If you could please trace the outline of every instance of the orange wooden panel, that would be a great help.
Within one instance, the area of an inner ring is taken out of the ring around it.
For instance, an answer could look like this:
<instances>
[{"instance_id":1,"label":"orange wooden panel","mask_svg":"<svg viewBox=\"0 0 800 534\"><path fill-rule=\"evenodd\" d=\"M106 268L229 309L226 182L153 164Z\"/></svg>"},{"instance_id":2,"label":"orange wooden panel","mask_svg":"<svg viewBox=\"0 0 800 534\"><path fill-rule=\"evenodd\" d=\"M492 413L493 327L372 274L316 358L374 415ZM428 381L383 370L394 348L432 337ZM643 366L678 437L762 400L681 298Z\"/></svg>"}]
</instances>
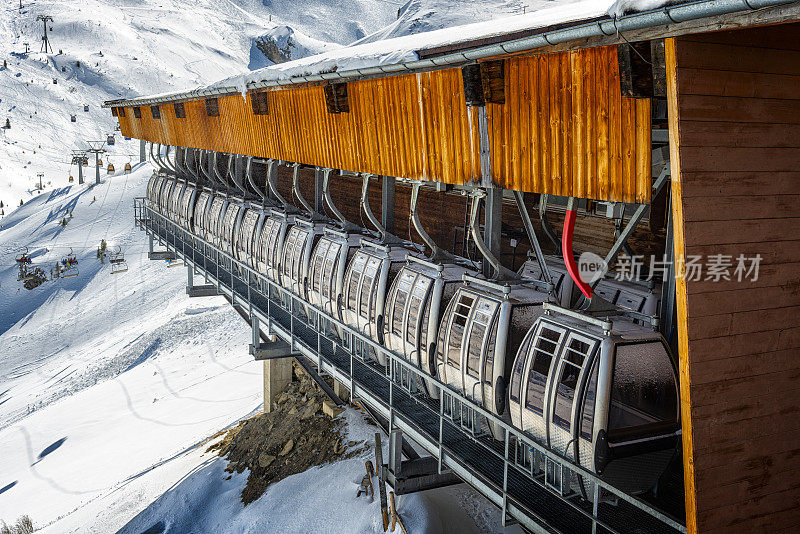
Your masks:
<instances>
[{"instance_id":1,"label":"orange wooden panel","mask_svg":"<svg viewBox=\"0 0 800 534\"><path fill-rule=\"evenodd\" d=\"M232 95L218 98L220 117L207 117L204 100L185 102L186 119L176 119L171 105L161 105L162 120L153 120L147 107L143 107L141 120L127 115L119 121L131 135L151 141L362 172L459 184L477 183L481 177L477 110L466 106L461 70L454 68L420 73L348 82L349 113L328 113L322 85L272 89L268 91L269 114L253 115L250 96ZM650 100L634 100L621 97L616 47L605 47L575 51L505 59L505 104L487 104L494 183L510 189L549 194L631 202L649 202L650 189Z\"/></svg>"}]
</instances>

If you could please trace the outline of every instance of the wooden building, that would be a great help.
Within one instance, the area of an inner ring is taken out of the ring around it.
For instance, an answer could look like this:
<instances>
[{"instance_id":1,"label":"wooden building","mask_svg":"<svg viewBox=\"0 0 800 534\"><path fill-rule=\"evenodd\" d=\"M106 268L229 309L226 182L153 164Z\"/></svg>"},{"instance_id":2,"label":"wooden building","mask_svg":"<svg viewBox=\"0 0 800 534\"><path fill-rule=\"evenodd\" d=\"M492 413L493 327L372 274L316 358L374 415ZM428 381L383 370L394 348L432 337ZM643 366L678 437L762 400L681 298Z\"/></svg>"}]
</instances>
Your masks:
<instances>
[{"instance_id":1,"label":"wooden building","mask_svg":"<svg viewBox=\"0 0 800 534\"><path fill-rule=\"evenodd\" d=\"M651 205L651 227L637 231L643 250L663 249L665 222L655 223L666 200L652 198L654 138L668 130L672 231L665 243L675 246L677 331L682 413L685 519L688 532L793 532L800 527L800 194L800 3L762 2L754 12L743 3L682 17L673 12L667 18L625 27L637 14L627 15L615 21L576 21L504 37L511 44L594 24L601 30L588 32L503 54L480 54L504 39L498 36L434 51L433 58L473 49L476 58L406 72L320 76L272 83L251 83L245 96L229 89L210 94L196 92L109 102L125 136L168 145L447 184L505 188L526 192L533 208L536 194ZM431 196L432 220L444 244L457 238L449 231L463 221L463 197ZM612 243L615 228L607 220L581 220L574 249L601 251ZM728 277L695 279L687 273L687 257L717 258L732 263ZM357 187L342 179L335 194L349 216L358 217ZM757 279L738 280L733 271L738 257L760 258ZM395 205L398 226L407 214L407 199ZM669 124L660 122L659 106L665 106ZM502 261L510 262L508 241ZM509 213L503 222L519 225Z\"/></svg>"}]
</instances>

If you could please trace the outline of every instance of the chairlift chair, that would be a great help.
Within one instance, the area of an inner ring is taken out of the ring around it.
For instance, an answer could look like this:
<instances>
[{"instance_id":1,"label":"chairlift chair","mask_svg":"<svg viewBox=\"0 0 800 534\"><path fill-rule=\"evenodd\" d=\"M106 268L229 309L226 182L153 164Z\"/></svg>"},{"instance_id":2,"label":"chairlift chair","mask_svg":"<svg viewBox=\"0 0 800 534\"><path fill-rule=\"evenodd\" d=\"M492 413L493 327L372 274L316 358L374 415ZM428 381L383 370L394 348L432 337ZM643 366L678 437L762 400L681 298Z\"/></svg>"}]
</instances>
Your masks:
<instances>
[{"instance_id":1,"label":"chairlift chair","mask_svg":"<svg viewBox=\"0 0 800 534\"><path fill-rule=\"evenodd\" d=\"M115 145L115 136L113 135L107 135L106 145L111 146Z\"/></svg>"},{"instance_id":2,"label":"chairlift chair","mask_svg":"<svg viewBox=\"0 0 800 534\"><path fill-rule=\"evenodd\" d=\"M124 166L124 174L131 174L132 170L132 166L131 166L130 162L126 162Z\"/></svg>"},{"instance_id":3,"label":"chairlift chair","mask_svg":"<svg viewBox=\"0 0 800 534\"><path fill-rule=\"evenodd\" d=\"M111 274L118 274L124 272L128 270L128 266L123 253L120 246L118 246L116 251L110 254L109 263L111 266Z\"/></svg>"},{"instance_id":4,"label":"chairlift chair","mask_svg":"<svg viewBox=\"0 0 800 534\"><path fill-rule=\"evenodd\" d=\"M57 269L60 278L76 277L79 273L78 268L78 261L73 252L70 246L70 251L67 255L63 257L57 265Z\"/></svg>"},{"instance_id":5,"label":"chairlift chair","mask_svg":"<svg viewBox=\"0 0 800 534\"><path fill-rule=\"evenodd\" d=\"M74 177L70 175L68 180L70 183L74 182Z\"/></svg>"},{"instance_id":6,"label":"chairlift chair","mask_svg":"<svg viewBox=\"0 0 800 534\"><path fill-rule=\"evenodd\" d=\"M77 120L76 116L74 115L70 115L70 121L73 123L75 123Z\"/></svg>"},{"instance_id":7,"label":"chairlift chair","mask_svg":"<svg viewBox=\"0 0 800 534\"><path fill-rule=\"evenodd\" d=\"M88 112L89 110L89 106L90 105L86 104L84 106L84 112Z\"/></svg>"},{"instance_id":8,"label":"chairlift chair","mask_svg":"<svg viewBox=\"0 0 800 534\"><path fill-rule=\"evenodd\" d=\"M115 168L113 164L109 163L108 167L107 168L107 174L109 174L110 175L115 173Z\"/></svg>"},{"instance_id":9,"label":"chairlift chair","mask_svg":"<svg viewBox=\"0 0 800 534\"><path fill-rule=\"evenodd\" d=\"M102 159L98 159L97 164L98 166L102 167L104 164Z\"/></svg>"}]
</instances>

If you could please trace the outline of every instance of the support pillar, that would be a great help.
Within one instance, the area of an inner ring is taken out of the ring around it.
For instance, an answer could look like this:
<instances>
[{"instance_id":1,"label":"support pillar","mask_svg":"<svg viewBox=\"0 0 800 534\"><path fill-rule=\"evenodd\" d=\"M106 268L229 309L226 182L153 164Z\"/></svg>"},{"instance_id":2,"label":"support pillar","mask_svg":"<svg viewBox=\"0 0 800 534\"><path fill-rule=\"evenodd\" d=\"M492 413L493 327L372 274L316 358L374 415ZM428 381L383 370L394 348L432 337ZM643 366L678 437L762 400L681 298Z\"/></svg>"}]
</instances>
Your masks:
<instances>
[{"instance_id":1,"label":"support pillar","mask_svg":"<svg viewBox=\"0 0 800 534\"><path fill-rule=\"evenodd\" d=\"M99 155L99 151L95 151L96 163L96 184L100 184L100 174Z\"/></svg>"},{"instance_id":2,"label":"support pillar","mask_svg":"<svg viewBox=\"0 0 800 534\"><path fill-rule=\"evenodd\" d=\"M263 377L264 413L270 413L278 397L286 388L292 380L292 371L291 358L285 358L263 360Z\"/></svg>"},{"instance_id":3,"label":"support pillar","mask_svg":"<svg viewBox=\"0 0 800 534\"><path fill-rule=\"evenodd\" d=\"M341 399L345 402L349 402L350 398L350 393L349 389L343 383L339 381L334 379L334 393Z\"/></svg>"},{"instance_id":4,"label":"support pillar","mask_svg":"<svg viewBox=\"0 0 800 534\"><path fill-rule=\"evenodd\" d=\"M501 242L502 210L502 188L494 187L487 187L486 191L484 221L484 240L491 253L499 259L501 258L501 252L500 248ZM488 261L483 260L482 269L483 273L486 277L493 275L493 270Z\"/></svg>"},{"instance_id":5,"label":"support pillar","mask_svg":"<svg viewBox=\"0 0 800 534\"><path fill-rule=\"evenodd\" d=\"M139 162L142 163L146 161L146 159L145 140L140 140L139 157Z\"/></svg>"},{"instance_id":6,"label":"support pillar","mask_svg":"<svg viewBox=\"0 0 800 534\"><path fill-rule=\"evenodd\" d=\"M320 167L316 167L315 170L314 193L314 211L317 213L323 213L324 193L324 180L325 170Z\"/></svg>"},{"instance_id":7,"label":"support pillar","mask_svg":"<svg viewBox=\"0 0 800 534\"><path fill-rule=\"evenodd\" d=\"M395 202L396 178L392 176L382 176L382 201L381 206L382 210L382 224L390 234L394 234L395 232L394 218L395 212Z\"/></svg>"},{"instance_id":8,"label":"support pillar","mask_svg":"<svg viewBox=\"0 0 800 534\"><path fill-rule=\"evenodd\" d=\"M82 162L78 164L79 184L84 184L83 167L83 166Z\"/></svg>"}]
</instances>

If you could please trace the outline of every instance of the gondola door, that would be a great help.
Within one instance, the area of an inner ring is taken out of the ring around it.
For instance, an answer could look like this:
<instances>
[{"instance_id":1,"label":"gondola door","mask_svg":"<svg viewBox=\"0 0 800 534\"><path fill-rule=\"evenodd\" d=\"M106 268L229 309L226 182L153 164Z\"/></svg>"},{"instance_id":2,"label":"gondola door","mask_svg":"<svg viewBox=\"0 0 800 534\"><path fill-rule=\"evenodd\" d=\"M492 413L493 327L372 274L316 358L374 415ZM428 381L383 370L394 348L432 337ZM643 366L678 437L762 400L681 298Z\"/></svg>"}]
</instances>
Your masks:
<instances>
[{"instance_id":1,"label":"gondola door","mask_svg":"<svg viewBox=\"0 0 800 534\"><path fill-rule=\"evenodd\" d=\"M556 452L578 462L576 442L580 435L579 421L581 409L581 399L588 374L599 340L570 331L568 334L555 367L555 372L551 374L548 392L550 399L547 419L550 448Z\"/></svg>"}]
</instances>

